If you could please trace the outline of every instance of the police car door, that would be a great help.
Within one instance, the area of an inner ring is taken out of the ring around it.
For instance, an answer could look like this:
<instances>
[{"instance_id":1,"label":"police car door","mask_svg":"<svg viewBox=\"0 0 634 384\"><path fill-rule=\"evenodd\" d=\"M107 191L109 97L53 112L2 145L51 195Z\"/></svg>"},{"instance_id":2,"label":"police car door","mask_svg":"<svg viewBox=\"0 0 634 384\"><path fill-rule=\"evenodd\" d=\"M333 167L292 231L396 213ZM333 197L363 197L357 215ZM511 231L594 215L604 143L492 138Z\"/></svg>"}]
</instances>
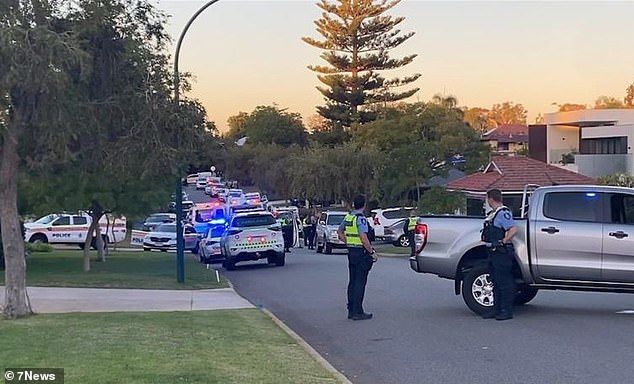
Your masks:
<instances>
[{"instance_id":1,"label":"police car door","mask_svg":"<svg viewBox=\"0 0 634 384\"><path fill-rule=\"evenodd\" d=\"M72 230L72 239L77 242L81 241L85 241L90 225L87 217L78 215L72 217L73 232Z\"/></svg>"},{"instance_id":2,"label":"police car door","mask_svg":"<svg viewBox=\"0 0 634 384\"><path fill-rule=\"evenodd\" d=\"M72 235L71 216L68 215L64 215L59 217L51 223L50 227L47 228L50 232L48 239L50 243L62 243L70 241Z\"/></svg>"}]
</instances>

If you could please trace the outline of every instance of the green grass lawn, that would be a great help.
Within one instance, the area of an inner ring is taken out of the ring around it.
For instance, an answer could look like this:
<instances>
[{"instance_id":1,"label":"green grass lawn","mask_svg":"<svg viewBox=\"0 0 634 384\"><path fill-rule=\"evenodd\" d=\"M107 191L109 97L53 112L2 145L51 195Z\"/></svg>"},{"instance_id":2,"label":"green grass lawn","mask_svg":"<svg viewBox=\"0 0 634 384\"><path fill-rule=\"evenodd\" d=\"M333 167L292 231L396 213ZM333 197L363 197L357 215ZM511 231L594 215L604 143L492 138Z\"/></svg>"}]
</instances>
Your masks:
<instances>
[{"instance_id":1,"label":"green grass lawn","mask_svg":"<svg viewBox=\"0 0 634 384\"><path fill-rule=\"evenodd\" d=\"M411 251L410 248L401 247L397 247L391 244L380 244L374 246L378 254L384 253L397 254L405 256L409 256Z\"/></svg>"},{"instance_id":2,"label":"green grass lawn","mask_svg":"<svg viewBox=\"0 0 634 384\"><path fill-rule=\"evenodd\" d=\"M91 250L91 271L87 273L83 272L83 251L66 251L56 250L50 253L34 253L27 259L27 286L85 287L118 288L171 289L206 289L228 287L227 282L221 277L220 283L216 282L215 271L207 270L203 264L198 263L197 256L185 252L185 284L176 283L176 255L171 253L153 252L111 252L105 263L95 261L96 252ZM0 285L4 284L4 274L0 274Z\"/></svg>"},{"instance_id":3,"label":"green grass lawn","mask_svg":"<svg viewBox=\"0 0 634 384\"><path fill-rule=\"evenodd\" d=\"M80 314L38 315L24 320L0 321L0 332L3 336L0 357L4 367L40 367L65 368L65 384L78 384L133 383L137 384L212 383L269 383L273 384L288 383L337 383L336 379L327 371L264 313L256 309L191 312Z\"/></svg>"}]
</instances>

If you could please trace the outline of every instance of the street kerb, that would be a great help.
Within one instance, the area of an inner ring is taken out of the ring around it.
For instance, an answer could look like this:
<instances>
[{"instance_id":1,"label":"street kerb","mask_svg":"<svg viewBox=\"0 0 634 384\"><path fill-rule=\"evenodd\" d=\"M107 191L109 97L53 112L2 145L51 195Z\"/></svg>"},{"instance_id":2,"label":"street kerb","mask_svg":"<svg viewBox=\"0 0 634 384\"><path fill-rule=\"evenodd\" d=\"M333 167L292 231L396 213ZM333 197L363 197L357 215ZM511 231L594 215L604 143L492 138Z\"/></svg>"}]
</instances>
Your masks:
<instances>
[{"instance_id":1,"label":"street kerb","mask_svg":"<svg viewBox=\"0 0 634 384\"><path fill-rule=\"evenodd\" d=\"M271 312L264 308L260 309L265 313L281 328L312 356L326 369L336 377L341 383L346 384L353 384L350 380L333 366L320 354L309 344L300 336L290 328L282 321L278 318Z\"/></svg>"}]
</instances>

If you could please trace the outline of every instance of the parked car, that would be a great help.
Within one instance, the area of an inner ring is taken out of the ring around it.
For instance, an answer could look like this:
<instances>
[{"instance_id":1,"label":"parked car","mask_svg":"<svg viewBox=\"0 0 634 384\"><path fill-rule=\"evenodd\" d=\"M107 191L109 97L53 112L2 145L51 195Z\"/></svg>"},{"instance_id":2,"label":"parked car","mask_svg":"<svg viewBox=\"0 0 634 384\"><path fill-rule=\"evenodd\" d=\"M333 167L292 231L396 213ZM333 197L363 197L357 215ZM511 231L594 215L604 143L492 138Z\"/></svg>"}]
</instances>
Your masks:
<instances>
[{"instance_id":1,"label":"parked car","mask_svg":"<svg viewBox=\"0 0 634 384\"><path fill-rule=\"evenodd\" d=\"M217 225L209 226L206 233L201 237L199 245L199 252L200 262L208 264L216 262L220 262L224 260L221 247L221 239L227 227L223 224L221 225Z\"/></svg>"},{"instance_id":2,"label":"parked car","mask_svg":"<svg viewBox=\"0 0 634 384\"><path fill-rule=\"evenodd\" d=\"M196 183L198 178L198 173L193 173L195 174L191 174L186 177L186 182L188 185L192 185Z\"/></svg>"},{"instance_id":3,"label":"parked car","mask_svg":"<svg viewBox=\"0 0 634 384\"><path fill-rule=\"evenodd\" d=\"M234 270L237 262L248 261L256 261L262 259L267 259L268 263L273 263L277 266L285 266L284 242L281 227L270 212L262 211L252 212L236 213L232 218L227 230L224 233L221 240L221 246L224 258L223 266L228 270Z\"/></svg>"},{"instance_id":4,"label":"parked car","mask_svg":"<svg viewBox=\"0 0 634 384\"><path fill-rule=\"evenodd\" d=\"M634 293L634 194L634 190L630 188L599 186L549 186L535 189L528 201L529 189L525 190L520 218L514 220L518 231L513 240L515 254L513 271L518 287L515 304L519 305L527 303L537 295L539 289L620 292ZM410 260L410 266L415 272L436 274L440 277L455 280L455 294L462 294L465 304L474 312L481 315L490 311L494 304L492 285L485 244L481 240L482 218L454 216L422 216L418 220L415 230L416 253Z\"/></svg>"},{"instance_id":5,"label":"parked car","mask_svg":"<svg viewBox=\"0 0 634 384\"><path fill-rule=\"evenodd\" d=\"M155 229L145 236L143 240L143 251L150 251L156 249L165 252L169 250L176 250L177 244L177 238L176 223L166 223L158 225ZM183 228L184 233L185 249L190 251L195 254L199 251L199 240L195 230L192 225L185 225Z\"/></svg>"},{"instance_id":6,"label":"parked car","mask_svg":"<svg viewBox=\"0 0 634 384\"><path fill-rule=\"evenodd\" d=\"M316 249L317 253L321 253L322 251L327 254L331 254L333 249L338 248L346 248L346 244L339 239L337 232L339 226L347 214L347 212L341 211L326 211L321 214L316 227Z\"/></svg>"},{"instance_id":7,"label":"parked car","mask_svg":"<svg viewBox=\"0 0 634 384\"><path fill-rule=\"evenodd\" d=\"M375 232L376 241L390 241L391 237L385 235L385 229L398 221L409 217L414 208L410 207L397 207L393 208L377 209L371 211L372 215L372 225Z\"/></svg>"},{"instance_id":8,"label":"parked car","mask_svg":"<svg viewBox=\"0 0 634 384\"><path fill-rule=\"evenodd\" d=\"M384 228L384 239L389 242L398 247L410 247L410 241L409 237L405 234L404 227L405 223L408 219L400 220L389 226Z\"/></svg>"},{"instance_id":9,"label":"parked car","mask_svg":"<svg viewBox=\"0 0 634 384\"><path fill-rule=\"evenodd\" d=\"M143 224L143 231L151 231L157 226L161 224L175 222L176 220L176 214L172 213L156 213L151 215L146 218Z\"/></svg>"}]
</instances>

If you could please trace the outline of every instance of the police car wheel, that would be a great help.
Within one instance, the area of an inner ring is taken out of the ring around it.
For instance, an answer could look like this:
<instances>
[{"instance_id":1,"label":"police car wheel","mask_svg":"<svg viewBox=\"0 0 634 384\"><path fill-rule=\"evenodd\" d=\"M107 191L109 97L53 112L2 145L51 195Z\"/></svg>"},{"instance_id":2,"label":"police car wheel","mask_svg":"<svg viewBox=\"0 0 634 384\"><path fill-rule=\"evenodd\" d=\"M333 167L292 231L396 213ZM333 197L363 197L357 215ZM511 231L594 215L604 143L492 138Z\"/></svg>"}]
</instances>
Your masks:
<instances>
[{"instance_id":1,"label":"police car wheel","mask_svg":"<svg viewBox=\"0 0 634 384\"><path fill-rule=\"evenodd\" d=\"M489 312L493 309L494 302L493 289L493 285L491 280L489 268L486 264L482 263L477 265L472 268L464 275L462 287L462 294L465 304L475 313L479 315L483 315Z\"/></svg>"},{"instance_id":2,"label":"police car wheel","mask_svg":"<svg viewBox=\"0 0 634 384\"><path fill-rule=\"evenodd\" d=\"M144 246L143 251L148 252L152 251L151 250L150 248L145 247Z\"/></svg>"},{"instance_id":3,"label":"police car wheel","mask_svg":"<svg viewBox=\"0 0 634 384\"><path fill-rule=\"evenodd\" d=\"M399 238L398 243L401 247L406 247L404 248L410 247L410 242L408 236L404 235L403 235Z\"/></svg>"},{"instance_id":4,"label":"police car wheel","mask_svg":"<svg viewBox=\"0 0 634 384\"><path fill-rule=\"evenodd\" d=\"M29 241L31 243L37 244L40 243L48 243L47 237L44 235L40 234L36 234L31 237Z\"/></svg>"},{"instance_id":5,"label":"police car wheel","mask_svg":"<svg viewBox=\"0 0 634 384\"><path fill-rule=\"evenodd\" d=\"M323 246L318 244L317 244L316 248L316 252L318 253L322 253L323 249Z\"/></svg>"},{"instance_id":6,"label":"police car wheel","mask_svg":"<svg viewBox=\"0 0 634 384\"><path fill-rule=\"evenodd\" d=\"M285 264L285 254L283 253L279 253L276 258L275 261L275 265L279 267L284 266Z\"/></svg>"},{"instance_id":7,"label":"police car wheel","mask_svg":"<svg viewBox=\"0 0 634 384\"><path fill-rule=\"evenodd\" d=\"M325 246L325 254L332 254L332 249L333 251L332 245L328 243L324 240Z\"/></svg>"},{"instance_id":8,"label":"police car wheel","mask_svg":"<svg viewBox=\"0 0 634 384\"><path fill-rule=\"evenodd\" d=\"M235 262L229 261L230 260L226 260L223 262L223 266L226 270L231 271L235 270Z\"/></svg>"},{"instance_id":9,"label":"police car wheel","mask_svg":"<svg viewBox=\"0 0 634 384\"><path fill-rule=\"evenodd\" d=\"M515 305L522 305L526 304L536 297L537 293L538 293L538 289L526 286L524 286L519 288L515 298Z\"/></svg>"}]
</instances>

